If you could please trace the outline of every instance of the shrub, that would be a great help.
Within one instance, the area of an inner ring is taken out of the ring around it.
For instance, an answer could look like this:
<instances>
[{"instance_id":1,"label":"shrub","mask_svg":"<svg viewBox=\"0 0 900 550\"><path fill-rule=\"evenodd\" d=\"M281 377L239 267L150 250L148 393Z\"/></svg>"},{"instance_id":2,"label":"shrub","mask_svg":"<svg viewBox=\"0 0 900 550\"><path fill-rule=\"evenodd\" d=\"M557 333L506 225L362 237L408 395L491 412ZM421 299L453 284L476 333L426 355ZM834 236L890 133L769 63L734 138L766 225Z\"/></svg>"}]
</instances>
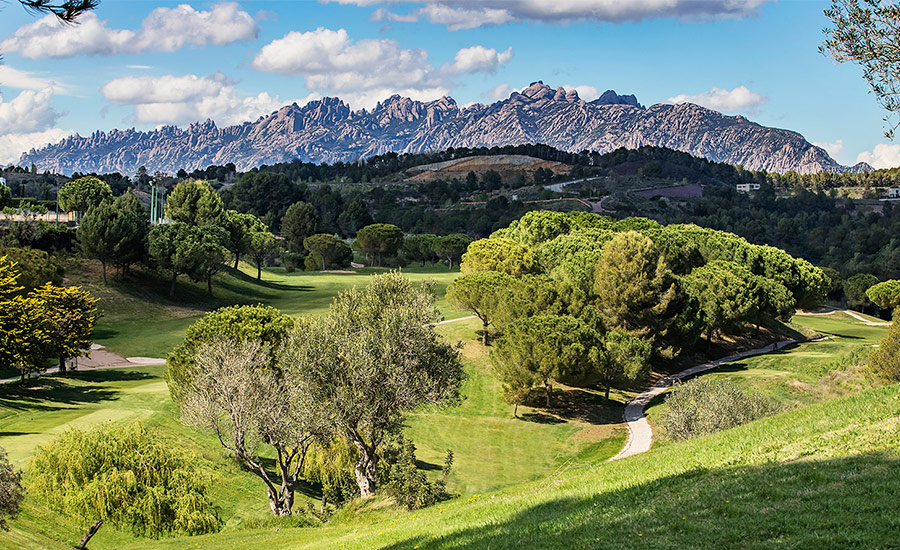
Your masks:
<instances>
[{"instance_id":1,"label":"shrub","mask_svg":"<svg viewBox=\"0 0 900 550\"><path fill-rule=\"evenodd\" d=\"M879 346L869 357L867 366L869 375L879 381L886 383L895 383L900 381L900 307L894 311L893 322L888 333Z\"/></svg>"},{"instance_id":2,"label":"shrub","mask_svg":"<svg viewBox=\"0 0 900 550\"><path fill-rule=\"evenodd\" d=\"M668 439L683 440L735 427L778 412L778 406L769 399L761 395L747 392L731 381L706 378L698 378L682 384L676 384L671 390L666 402L668 409L660 419Z\"/></svg>"},{"instance_id":3,"label":"shrub","mask_svg":"<svg viewBox=\"0 0 900 550\"><path fill-rule=\"evenodd\" d=\"M17 516L23 496L23 489L21 483L21 474L13 468L8 459L4 449L0 446L0 529L8 530L6 520Z\"/></svg>"},{"instance_id":4,"label":"shrub","mask_svg":"<svg viewBox=\"0 0 900 550\"><path fill-rule=\"evenodd\" d=\"M452 467L453 457L452 450L448 450L442 470L441 477L433 482L428 480L426 474L420 471L416 465L415 448L414 444L407 439L401 437L394 445L386 449L384 478L386 492L399 504L410 510L431 506L450 497L446 490L446 480Z\"/></svg>"}]
</instances>

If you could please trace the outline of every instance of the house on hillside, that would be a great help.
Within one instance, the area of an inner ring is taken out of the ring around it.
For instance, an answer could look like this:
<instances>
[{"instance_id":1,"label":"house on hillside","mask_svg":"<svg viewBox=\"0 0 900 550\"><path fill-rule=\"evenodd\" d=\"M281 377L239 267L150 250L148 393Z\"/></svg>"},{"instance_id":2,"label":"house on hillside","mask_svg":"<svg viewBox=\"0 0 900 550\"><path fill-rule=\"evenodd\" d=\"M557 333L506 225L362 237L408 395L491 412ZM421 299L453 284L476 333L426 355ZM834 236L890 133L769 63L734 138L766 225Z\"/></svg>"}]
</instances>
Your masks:
<instances>
[{"instance_id":1,"label":"house on hillside","mask_svg":"<svg viewBox=\"0 0 900 550\"><path fill-rule=\"evenodd\" d=\"M888 191L888 198L893 199L900 199L900 188L890 188Z\"/></svg>"},{"instance_id":2,"label":"house on hillside","mask_svg":"<svg viewBox=\"0 0 900 550\"><path fill-rule=\"evenodd\" d=\"M760 184L754 183L742 183L736 185L736 191L743 193L748 193L754 191L758 191L760 188Z\"/></svg>"}]
</instances>

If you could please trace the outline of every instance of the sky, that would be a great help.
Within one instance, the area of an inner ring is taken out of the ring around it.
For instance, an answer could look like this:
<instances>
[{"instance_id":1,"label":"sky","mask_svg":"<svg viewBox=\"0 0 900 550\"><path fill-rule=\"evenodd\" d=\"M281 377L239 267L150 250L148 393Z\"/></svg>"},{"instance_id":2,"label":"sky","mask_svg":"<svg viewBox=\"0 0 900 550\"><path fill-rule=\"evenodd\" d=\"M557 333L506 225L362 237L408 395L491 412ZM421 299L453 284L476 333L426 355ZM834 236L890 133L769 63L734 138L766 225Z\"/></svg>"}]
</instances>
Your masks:
<instances>
[{"instance_id":1,"label":"sky","mask_svg":"<svg viewBox=\"0 0 900 550\"><path fill-rule=\"evenodd\" d=\"M583 99L591 100L607 89L636 96L643 105L689 101L730 114L741 114L760 124L797 131L845 165L865 161L879 168L900 166L900 146L884 138L884 115L854 64L838 65L818 52L828 21L823 12L828 2L789 0L473 0L394 1L360 0L205 2L175 3L127 0L106 0L72 26L26 11L14 0L0 0L0 165L16 161L22 152L76 133L86 136L97 130L135 128L144 130L211 119L221 126L254 120L293 102L301 104L326 96L339 96L355 109L370 108L395 93L425 101L450 94L460 105L497 101L539 79L552 87L576 88Z\"/></svg>"}]
</instances>

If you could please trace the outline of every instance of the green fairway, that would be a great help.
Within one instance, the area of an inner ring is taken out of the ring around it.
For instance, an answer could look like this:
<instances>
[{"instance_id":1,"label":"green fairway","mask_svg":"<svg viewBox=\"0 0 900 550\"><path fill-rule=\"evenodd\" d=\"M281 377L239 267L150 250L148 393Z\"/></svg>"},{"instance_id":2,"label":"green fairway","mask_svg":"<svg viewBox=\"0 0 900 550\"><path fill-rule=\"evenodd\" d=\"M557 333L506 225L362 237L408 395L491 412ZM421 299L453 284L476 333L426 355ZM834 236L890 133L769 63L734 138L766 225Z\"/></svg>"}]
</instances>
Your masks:
<instances>
[{"instance_id":1,"label":"green fairway","mask_svg":"<svg viewBox=\"0 0 900 550\"><path fill-rule=\"evenodd\" d=\"M184 277L180 277L175 299L168 299L168 282L138 271L124 282L111 277L108 285L101 285L93 262L82 262L70 270L70 283L82 285L100 300L99 306L104 313L95 330L95 341L125 356L163 357L180 342L187 328L206 312L225 305L261 303L275 307L292 316L322 313L337 294L355 285L365 285L371 275L385 269L367 268L348 273L302 272L287 273L280 269L263 271L261 281L256 281L256 268L242 263L240 271L228 270L214 277L214 298L207 297L205 283L195 283ZM443 298L446 287L460 273L440 265L403 268L403 273L415 282L434 281L440 312L448 319L468 315L450 308Z\"/></svg>"},{"instance_id":2,"label":"green fairway","mask_svg":"<svg viewBox=\"0 0 900 550\"><path fill-rule=\"evenodd\" d=\"M752 391L764 393L789 408L813 403L859 391L871 386L857 367L870 350L884 338L888 330L886 326L870 326L839 311L830 315L795 315L791 324L822 334L823 339L800 344L790 349L749 358L722 366L704 375L714 379L728 379ZM666 407L663 394L652 402L647 411L648 418L658 435L664 436L658 425L658 420Z\"/></svg>"}]
</instances>

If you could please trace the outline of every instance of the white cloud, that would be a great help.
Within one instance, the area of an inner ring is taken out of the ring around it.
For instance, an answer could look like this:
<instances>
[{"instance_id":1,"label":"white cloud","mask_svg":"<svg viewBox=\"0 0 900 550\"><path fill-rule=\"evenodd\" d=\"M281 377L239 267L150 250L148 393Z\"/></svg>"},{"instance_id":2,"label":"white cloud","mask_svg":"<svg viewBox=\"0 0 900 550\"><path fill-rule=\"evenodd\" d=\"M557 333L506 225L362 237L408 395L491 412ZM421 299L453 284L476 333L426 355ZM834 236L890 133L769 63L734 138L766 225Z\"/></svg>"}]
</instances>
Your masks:
<instances>
[{"instance_id":1,"label":"white cloud","mask_svg":"<svg viewBox=\"0 0 900 550\"><path fill-rule=\"evenodd\" d=\"M461 49L455 55L453 64L444 65L444 70L450 73L461 74L466 74L478 72L495 72L501 64L505 63L511 59L513 55L512 46L502 52L498 52L492 48L488 48L479 45Z\"/></svg>"},{"instance_id":2,"label":"white cloud","mask_svg":"<svg viewBox=\"0 0 900 550\"><path fill-rule=\"evenodd\" d=\"M836 158L842 154L844 150L844 144L842 140L839 139L834 142L813 142L813 144L826 150L832 158Z\"/></svg>"},{"instance_id":3,"label":"white cloud","mask_svg":"<svg viewBox=\"0 0 900 550\"><path fill-rule=\"evenodd\" d=\"M692 103L725 113L745 112L752 113L759 107L767 102L767 98L751 91L743 85L730 90L714 87L710 90L701 94L691 95L682 94L668 99L668 103Z\"/></svg>"},{"instance_id":4,"label":"white cloud","mask_svg":"<svg viewBox=\"0 0 900 550\"><path fill-rule=\"evenodd\" d=\"M54 128L46 131L25 133L16 133L0 135L0 165L6 165L18 162L22 153L29 152L32 148L38 149L47 145L58 142L66 137L74 134L74 131Z\"/></svg>"},{"instance_id":5,"label":"white cloud","mask_svg":"<svg viewBox=\"0 0 900 550\"><path fill-rule=\"evenodd\" d=\"M53 126L61 115L54 110L51 105L52 90L48 88L40 91L24 90L16 97L9 101L5 101L0 97L0 135L15 133L21 134L46 130Z\"/></svg>"},{"instance_id":6,"label":"white cloud","mask_svg":"<svg viewBox=\"0 0 900 550\"><path fill-rule=\"evenodd\" d=\"M416 13L402 14L392 12L384 8L378 8L372 15L370 19L377 22L401 22L408 23L417 22L419 18Z\"/></svg>"},{"instance_id":7,"label":"white cloud","mask_svg":"<svg viewBox=\"0 0 900 550\"><path fill-rule=\"evenodd\" d=\"M878 169L885 168L891 168L900 166L900 144L879 144L874 147L873 152L862 152L857 156L856 163L865 162Z\"/></svg>"},{"instance_id":8,"label":"white cloud","mask_svg":"<svg viewBox=\"0 0 900 550\"><path fill-rule=\"evenodd\" d=\"M83 15L76 24L66 24L59 21L55 16L49 15L23 26L0 42L0 51L17 53L26 58L63 58L78 55L113 55L123 53L141 53L154 51L173 52L187 46L227 45L234 42L255 39L259 30L253 18L235 3L227 2L214 5L209 11L198 11L186 4L171 8L164 7L156 8L144 19L140 30L112 29L92 11Z\"/></svg>"},{"instance_id":9,"label":"white cloud","mask_svg":"<svg viewBox=\"0 0 900 550\"><path fill-rule=\"evenodd\" d=\"M499 25L514 21L516 17L505 8L469 7L454 7L438 3L426 5L417 12L434 24L445 25L449 31L455 31L475 28L486 25Z\"/></svg>"},{"instance_id":10,"label":"white cloud","mask_svg":"<svg viewBox=\"0 0 900 550\"><path fill-rule=\"evenodd\" d=\"M7 65L0 64L0 89L5 88L25 89L38 91L46 89L50 89L56 93L69 93L69 85L60 83L55 80L39 76L35 73L28 71L19 70Z\"/></svg>"},{"instance_id":11,"label":"white cloud","mask_svg":"<svg viewBox=\"0 0 900 550\"><path fill-rule=\"evenodd\" d=\"M508 98L512 90L508 83L502 83L488 90L481 94L482 97L490 101L496 101Z\"/></svg>"},{"instance_id":12,"label":"white cloud","mask_svg":"<svg viewBox=\"0 0 900 550\"><path fill-rule=\"evenodd\" d=\"M365 39L353 41L345 29L333 30L321 27L313 31L300 32L293 31L263 47L250 65L257 70L304 77L306 89L320 93L336 93L356 107L370 107L394 93L422 100L435 99L448 93L454 85L453 79L459 75L480 72L493 72L512 57L512 48L499 52L494 49L477 46L458 50L453 61L437 68L432 65L425 50L403 48L397 41L390 39Z\"/></svg>"},{"instance_id":13,"label":"white cloud","mask_svg":"<svg viewBox=\"0 0 900 550\"><path fill-rule=\"evenodd\" d=\"M577 91L579 98L585 101L591 101L598 98L600 96L600 92L596 87L588 85L579 85L577 86L566 85L562 86L568 91L573 89Z\"/></svg>"},{"instance_id":14,"label":"white cloud","mask_svg":"<svg viewBox=\"0 0 900 550\"><path fill-rule=\"evenodd\" d=\"M135 122L151 124L181 124L209 118L221 124L236 124L268 114L287 103L264 92L254 96L240 96L235 91L233 82L220 73L208 76L187 75L183 76L166 75L161 77L124 77L108 82L100 91L108 101L121 105L134 105Z\"/></svg>"},{"instance_id":15,"label":"white cloud","mask_svg":"<svg viewBox=\"0 0 900 550\"><path fill-rule=\"evenodd\" d=\"M434 23L445 25L452 31L468 29L483 26L527 21L551 24L565 24L577 21L608 22L615 23L640 21L646 19L672 18L680 20L703 20L752 16L769 0L533 0L480 0L475 8L470 0L406 0L412 3L425 5L415 13ZM380 3L397 3L372 0L330 0L345 4L368 6Z\"/></svg>"}]
</instances>

